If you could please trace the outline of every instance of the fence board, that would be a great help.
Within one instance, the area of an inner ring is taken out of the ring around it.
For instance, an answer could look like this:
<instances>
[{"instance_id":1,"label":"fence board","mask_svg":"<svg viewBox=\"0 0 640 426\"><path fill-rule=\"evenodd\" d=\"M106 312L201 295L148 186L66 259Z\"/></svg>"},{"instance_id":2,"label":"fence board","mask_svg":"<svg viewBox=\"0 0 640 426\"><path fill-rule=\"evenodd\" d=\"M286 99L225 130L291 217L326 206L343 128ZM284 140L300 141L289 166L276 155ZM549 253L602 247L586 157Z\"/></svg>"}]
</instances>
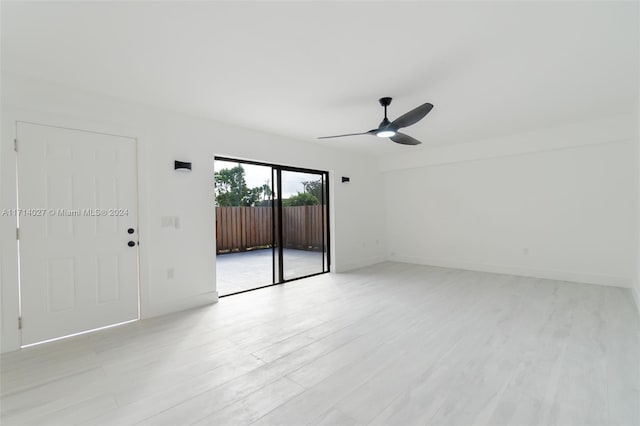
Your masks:
<instances>
[{"instance_id":1,"label":"fence board","mask_svg":"<svg viewBox=\"0 0 640 426\"><path fill-rule=\"evenodd\" d=\"M216 244L218 253L244 251L262 247L270 247L272 243L272 207L216 207ZM283 207L283 247L317 251L322 250L324 232L326 221L326 213L324 224L322 213L324 206L320 205L308 206Z\"/></svg>"}]
</instances>

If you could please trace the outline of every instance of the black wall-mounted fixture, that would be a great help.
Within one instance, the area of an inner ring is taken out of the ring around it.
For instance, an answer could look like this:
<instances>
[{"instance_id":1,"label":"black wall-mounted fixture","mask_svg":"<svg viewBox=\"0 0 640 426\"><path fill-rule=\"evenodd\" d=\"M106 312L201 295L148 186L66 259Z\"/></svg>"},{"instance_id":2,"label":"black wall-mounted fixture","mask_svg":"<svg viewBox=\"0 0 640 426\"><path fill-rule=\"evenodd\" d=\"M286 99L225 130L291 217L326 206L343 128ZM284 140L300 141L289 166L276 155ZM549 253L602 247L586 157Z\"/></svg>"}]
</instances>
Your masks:
<instances>
[{"instance_id":1,"label":"black wall-mounted fixture","mask_svg":"<svg viewBox=\"0 0 640 426\"><path fill-rule=\"evenodd\" d=\"M350 178L348 177L343 176L342 179L342 183L346 183L350 182Z\"/></svg>"},{"instance_id":2,"label":"black wall-mounted fixture","mask_svg":"<svg viewBox=\"0 0 640 426\"><path fill-rule=\"evenodd\" d=\"M175 170L186 171L191 171L192 169L192 164L193 163L189 162L176 161L178 160L174 161L174 168Z\"/></svg>"}]
</instances>

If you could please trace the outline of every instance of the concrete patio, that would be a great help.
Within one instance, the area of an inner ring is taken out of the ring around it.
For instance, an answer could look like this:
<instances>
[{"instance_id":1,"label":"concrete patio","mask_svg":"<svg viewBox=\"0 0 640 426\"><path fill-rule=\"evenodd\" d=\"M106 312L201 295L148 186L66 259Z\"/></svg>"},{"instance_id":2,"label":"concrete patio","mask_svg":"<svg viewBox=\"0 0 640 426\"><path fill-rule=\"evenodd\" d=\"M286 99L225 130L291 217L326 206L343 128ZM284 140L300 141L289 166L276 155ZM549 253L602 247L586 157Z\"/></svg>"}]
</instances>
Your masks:
<instances>
[{"instance_id":1,"label":"concrete patio","mask_svg":"<svg viewBox=\"0 0 640 426\"><path fill-rule=\"evenodd\" d=\"M221 254L216 256L216 274L218 294L222 296L267 285L272 284L272 249L261 249L252 251ZM284 275L286 280L322 272L322 252L291 249L284 249Z\"/></svg>"}]
</instances>

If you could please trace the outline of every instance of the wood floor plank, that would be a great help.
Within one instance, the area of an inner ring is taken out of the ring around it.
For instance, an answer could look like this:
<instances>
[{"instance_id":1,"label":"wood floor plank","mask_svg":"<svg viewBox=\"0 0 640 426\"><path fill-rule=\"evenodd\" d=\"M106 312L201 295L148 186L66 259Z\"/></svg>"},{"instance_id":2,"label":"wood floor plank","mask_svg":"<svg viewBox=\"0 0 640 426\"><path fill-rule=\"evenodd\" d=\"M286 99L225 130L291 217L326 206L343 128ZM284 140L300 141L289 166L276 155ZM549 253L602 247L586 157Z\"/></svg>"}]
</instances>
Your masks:
<instances>
[{"instance_id":1,"label":"wood floor plank","mask_svg":"<svg viewBox=\"0 0 640 426\"><path fill-rule=\"evenodd\" d=\"M627 289L397 263L384 263L346 273L328 274L222 299L218 304L5 354L0 359L2 425L180 425L185 424L328 425L440 425L640 425L640 320Z\"/></svg>"}]
</instances>

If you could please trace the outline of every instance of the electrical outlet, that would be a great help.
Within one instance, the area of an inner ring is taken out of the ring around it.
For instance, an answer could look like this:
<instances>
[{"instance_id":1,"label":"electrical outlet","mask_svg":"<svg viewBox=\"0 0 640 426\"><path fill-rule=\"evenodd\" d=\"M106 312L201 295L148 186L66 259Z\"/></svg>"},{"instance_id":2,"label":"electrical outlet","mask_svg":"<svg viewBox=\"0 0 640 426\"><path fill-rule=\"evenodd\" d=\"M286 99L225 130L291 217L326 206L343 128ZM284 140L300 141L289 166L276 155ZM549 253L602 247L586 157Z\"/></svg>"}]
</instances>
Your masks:
<instances>
[{"instance_id":1,"label":"electrical outlet","mask_svg":"<svg viewBox=\"0 0 640 426\"><path fill-rule=\"evenodd\" d=\"M169 279L173 279L174 277L174 269L172 268L168 268L167 271L167 278Z\"/></svg>"}]
</instances>

